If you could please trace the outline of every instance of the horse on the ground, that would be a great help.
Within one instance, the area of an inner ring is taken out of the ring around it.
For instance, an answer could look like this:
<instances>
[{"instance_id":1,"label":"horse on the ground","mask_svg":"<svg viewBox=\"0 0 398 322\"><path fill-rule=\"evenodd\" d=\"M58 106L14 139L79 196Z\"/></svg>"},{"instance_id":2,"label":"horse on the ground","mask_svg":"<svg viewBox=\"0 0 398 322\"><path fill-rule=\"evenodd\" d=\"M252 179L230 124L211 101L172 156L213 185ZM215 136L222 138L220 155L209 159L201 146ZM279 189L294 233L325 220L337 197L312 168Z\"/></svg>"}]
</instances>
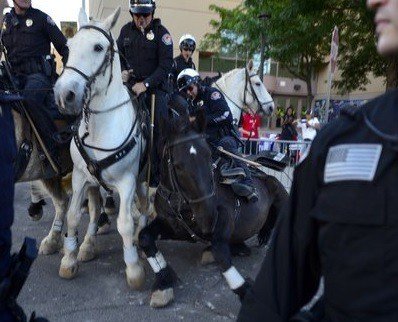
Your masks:
<instances>
[{"instance_id":1,"label":"horse on the ground","mask_svg":"<svg viewBox=\"0 0 398 322\"><path fill-rule=\"evenodd\" d=\"M84 261L91 260L95 255L95 236L97 228L97 214L90 213L90 224L86 235L78 253L76 229L81 217L81 206L86 189L100 185L109 191L114 190L118 192L120 200L117 228L123 240L124 259L128 284L134 288L140 288L144 281L144 270L139 260L134 239L134 223L132 214L138 215L134 208L134 195L137 187L140 161L141 156L146 149L137 108L122 81L119 55L111 30L115 25L120 14L120 7L103 22L89 22L85 11L81 10L79 16L80 29L68 43L70 51L68 62L54 88L55 95L61 114L83 114L79 128L71 145L71 155L74 164L72 178L73 193L68 212L68 227L64 245L64 253L59 272L60 276L68 279L76 276L78 268L78 259ZM138 229L146 225L145 217L140 215ZM141 193L144 189L137 189L137 193Z\"/></svg>"},{"instance_id":2,"label":"horse on the ground","mask_svg":"<svg viewBox=\"0 0 398 322\"><path fill-rule=\"evenodd\" d=\"M273 100L260 78L255 71L253 65L253 61L250 60L246 67L246 68L235 69L225 74L211 85L219 90L223 93L223 94L233 115L234 124L237 125L240 120L242 112L254 114L262 111L267 115L271 115L275 107Z\"/></svg>"},{"instance_id":3,"label":"horse on the ground","mask_svg":"<svg viewBox=\"0 0 398 322\"><path fill-rule=\"evenodd\" d=\"M161 180L155 197L156 219L143 229L139 236L139 245L144 251L148 261L156 276L150 304L154 307L164 307L173 300L174 273L155 245L157 239L169 239L207 242L210 246L202 253L202 262L208 262L211 254L219 265L231 289L240 296L243 297L248 284L231 263L231 252L248 254L244 241L257 233L260 244L266 243L270 235L279 211L287 199L288 195L284 187L276 178L266 175L252 179L260 197L257 203L251 203L236 196L229 187L219 183L219 173L213 170L212 156L205 135L205 115L198 114L194 123L190 123L185 101L176 101L173 106L173 113L179 116L163 126L163 131L168 139L164 148L161 166Z\"/></svg>"}]
</instances>

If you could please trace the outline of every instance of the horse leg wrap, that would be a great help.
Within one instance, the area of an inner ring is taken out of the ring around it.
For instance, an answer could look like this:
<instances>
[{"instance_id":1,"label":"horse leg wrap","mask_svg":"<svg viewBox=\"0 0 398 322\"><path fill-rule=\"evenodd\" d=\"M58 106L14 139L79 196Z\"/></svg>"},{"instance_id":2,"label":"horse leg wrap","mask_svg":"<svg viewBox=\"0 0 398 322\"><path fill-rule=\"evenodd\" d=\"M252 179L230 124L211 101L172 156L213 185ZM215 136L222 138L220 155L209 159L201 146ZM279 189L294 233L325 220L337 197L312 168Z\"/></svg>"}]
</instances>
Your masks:
<instances>
[{"instance_id":1,"label":"horse leg wrap","mask_svg":"<svg viewBox=\"0 0 398 322\"><path fill-rule=\"evenodd\" d=\"M63 221L59 220L55 220L53 224L52 229L55 232L62 232L63 225Z\"/></svg>"},{"instance_id":2,"label":"horse leg wrap","mask_svg":"<svg viewBox=\"0 0 398 322\"><path fill-rule=\"evenodd\" d=\"M64 243L66 250L68 250L70 252L74 252L77 248L77 236L74 236L70 237L66 236L64 239Z\"/></svg>"},{"instance_id":3,"label":"horse leg wrap","mask_svg":"<svg viewBox=\"0 0 398 322\"><path fill-rule=\"evenodd\" d=\"M127 265L132 264L136 264L138 261L138 256L135 245L130 247L130 248L123 247L124 253L124 260L126 264Z\"/></svg>"},{"instance_id":4,"label":"horse leg wrap","mask_svg":"<svg viewBox=\"0 0 398 322\"><path fill-rule=\"evenodd\" d=\"M97 232L98 228L98 227L96 223L89 223L88 229L87 232L90 236L95 236Z\"/></svg>"},{"instance_id":5,"label":"horse leg wrap","mask_svg":"<svg viewBox=\"0 0 398 322\"><path fill-rule=\"evenodd\" d=\"M157 252L155 256L153 257L148 257L147 259L152 269L153 269L154 273L157 273L164 268L166 268L167 264L163 256L160 252Z\"/></svg>"},{"instance_id":6,"label":"horse leg wrap","mask_svg":"<svg viewBox=\"0 0 398 322\"><path fill-rule=\"evenodd\" d=\"M228 270L222 273L226 280L229 286L232 290L235 290L241 287L245 282L244 278L243 278L233 265Z\"/></svg>"}]
</instances>

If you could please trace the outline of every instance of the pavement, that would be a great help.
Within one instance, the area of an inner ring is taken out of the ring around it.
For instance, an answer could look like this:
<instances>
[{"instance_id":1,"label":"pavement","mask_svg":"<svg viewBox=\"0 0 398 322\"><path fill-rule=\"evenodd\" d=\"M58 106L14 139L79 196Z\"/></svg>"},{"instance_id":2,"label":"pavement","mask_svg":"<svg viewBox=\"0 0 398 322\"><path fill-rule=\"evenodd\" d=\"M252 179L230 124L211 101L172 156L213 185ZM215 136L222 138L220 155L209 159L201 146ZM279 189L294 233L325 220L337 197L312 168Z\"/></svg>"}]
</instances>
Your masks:
<instances>
[{"instance_id":1,"label":"pavement","mask_svg":"<svg viewBox=\"0 0 398 322\"><path fill-rule=\"evenodd\" d=\"M26 312L36 311L37 315L46 317L51 321L76 321L80 322L99 321L224 321L236 320L240 305L238 298L230 291L217 266L211 265L204 267L199 262L204 245L171 241L161 241L157 244L168 262L176 272L180 280L175 290L175 301L168 308L154 309L149 306L150 289L154 276L145 260L145 269L148 277L142 292L129 289L125 278L122 245L122 241L116 229L116 218L112 218L112 228L109 234L98 237L99 257L88 263L82 263L79 268L79 274L74 280L64 280L57 276L62 255L39 256L33 265L31 273L19 297L19 302ZM24 236L36 237L38 243L47 235L52 223L54 211L51 201L47 200L43 217L39 222L32 222L26 213L29 202L29 184L19 182L16 186L15 201L15 219L13 227L13 248L15 252L21 246ZM256 278L267 248L257 248L256 238L252 238L248 243L251 247L253 254L249 257L233 259L234 264L244 277ZM88 223L88 216L84 216L79 229L79 241L82 242Z\"/></svg>"}]
</instances>

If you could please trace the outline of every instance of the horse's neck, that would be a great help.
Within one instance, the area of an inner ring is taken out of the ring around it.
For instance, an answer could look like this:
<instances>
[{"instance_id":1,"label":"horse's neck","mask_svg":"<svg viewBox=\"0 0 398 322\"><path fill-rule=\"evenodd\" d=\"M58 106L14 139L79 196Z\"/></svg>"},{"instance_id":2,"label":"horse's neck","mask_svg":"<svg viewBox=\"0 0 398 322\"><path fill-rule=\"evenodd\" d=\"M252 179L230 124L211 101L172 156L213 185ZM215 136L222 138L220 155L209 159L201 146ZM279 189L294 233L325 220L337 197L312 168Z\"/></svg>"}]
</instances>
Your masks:
<instances>
[{"instance_id":1,"label":"horse's neck","mask_svg":"<svg viewBox=\"0 0 398 322\"><path fill-rule=\"evenodd\" d=\"M119 79L114 79L106 90L103 91L94 96L89 106L92 111L107 111L120 104L126 102L125 104L111 111L97 114L91 114L89 118L88 127L89 136L87 140L88 143L109 147L119 144L123 141L130 130L133 122L136 116L130 97L125 87ZM79 132L82 136L86 131L86 125L83 119L80 126Z\"/></svg>"},{"instance_id":2,"label":"horse's neck","mask_svg":"<svg viewBox=\"0 0 398 322\"><path fill-rule=\"evenodd\" d=\"M232 113L234 119L235 119L239 122L241 115L241 109L243 106L242 94L244 90L245 85L241 78L241 72L237 72L235 75L228 77L223 77L219 79L216 83L216 87L226 94L225 97Z\"/></svg>"}]
</instances>

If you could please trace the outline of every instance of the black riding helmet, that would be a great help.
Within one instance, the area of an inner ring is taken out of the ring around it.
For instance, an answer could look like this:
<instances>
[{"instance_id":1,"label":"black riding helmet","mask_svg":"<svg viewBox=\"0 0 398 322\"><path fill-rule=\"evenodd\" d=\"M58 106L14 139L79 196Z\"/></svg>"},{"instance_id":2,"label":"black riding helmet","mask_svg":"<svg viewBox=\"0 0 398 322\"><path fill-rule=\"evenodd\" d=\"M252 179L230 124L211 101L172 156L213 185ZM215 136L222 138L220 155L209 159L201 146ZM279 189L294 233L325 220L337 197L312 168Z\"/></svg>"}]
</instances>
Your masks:
<instances>
[{"instance_id":1,"label":"black riding helmet","mask_svg":"<svg viewBox=\"0 0 398 322\"><path fill-rule=\"evenodd\" d=\"M130 13L135 14L150 14L154 12L156 8L155 0L129 0Z\"/></svg>"},{"instance_id":2,"label":"black riding helmet","mask_svg":"<svg viewBox=\"0 0 398 322\"><path fill-rule=\"evenodd\" d=\"M200 79L200 77L197 71L193 69L188 68L181 71L177 78L177 83L178 89L180 92L185 90L191 85L195 85L199 83Z\"/></svg>"}]
</instances>

